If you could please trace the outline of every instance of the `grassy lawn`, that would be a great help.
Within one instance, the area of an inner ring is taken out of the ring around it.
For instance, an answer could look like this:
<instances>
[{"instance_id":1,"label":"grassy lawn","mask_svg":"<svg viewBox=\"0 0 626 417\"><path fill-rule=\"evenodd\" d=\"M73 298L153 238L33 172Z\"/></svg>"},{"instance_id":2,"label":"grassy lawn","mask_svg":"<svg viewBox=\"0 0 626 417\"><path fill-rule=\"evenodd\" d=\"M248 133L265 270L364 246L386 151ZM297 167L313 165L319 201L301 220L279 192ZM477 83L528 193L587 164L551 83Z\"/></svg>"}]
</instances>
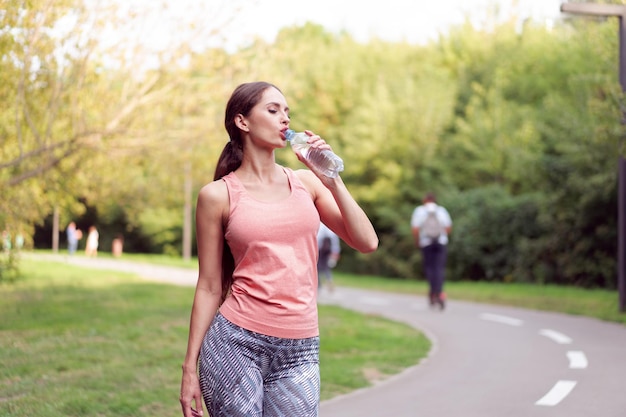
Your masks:
<instances>
[{"instance_id":1,"label":"grassy lawn","mask_svg":"<svg viewBox=\"0 0 626 417\"><path fill-rule=\"evenodd\" d=\"M124 273L80 268L61 263L28 260L22 263L23 278L14 284L0 286L0 417L46 416L51 417L88 416L155 416L164 417L181 415L178 400L180 369L186 346L188 320L194 288L149 283ZM364 386L418 362L429 350L429 341L415 329L377 317L366 316L331 306L320 306L322 398L326 399Z\"/></svg>"}]
</instances>

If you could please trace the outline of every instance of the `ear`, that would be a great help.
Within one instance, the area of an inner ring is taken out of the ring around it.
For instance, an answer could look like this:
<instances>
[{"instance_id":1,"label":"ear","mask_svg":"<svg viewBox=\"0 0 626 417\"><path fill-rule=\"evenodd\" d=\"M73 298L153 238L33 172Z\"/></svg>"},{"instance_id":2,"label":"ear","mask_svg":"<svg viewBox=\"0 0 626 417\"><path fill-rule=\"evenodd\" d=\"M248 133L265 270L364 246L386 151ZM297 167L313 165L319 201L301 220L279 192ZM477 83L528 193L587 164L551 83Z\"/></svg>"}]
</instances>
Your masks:
<instances>
[{"instance_id":1,"label":"ear","mask_svg":"<svg viewBox=\"0 0 626 417\"><path fill-rule=\"evenodd\" d=\"M249 129L246 118L241 114L237 114L237 115L234 120L237 127L241 130L249 133Z\"/></svg>"}]
</instances>

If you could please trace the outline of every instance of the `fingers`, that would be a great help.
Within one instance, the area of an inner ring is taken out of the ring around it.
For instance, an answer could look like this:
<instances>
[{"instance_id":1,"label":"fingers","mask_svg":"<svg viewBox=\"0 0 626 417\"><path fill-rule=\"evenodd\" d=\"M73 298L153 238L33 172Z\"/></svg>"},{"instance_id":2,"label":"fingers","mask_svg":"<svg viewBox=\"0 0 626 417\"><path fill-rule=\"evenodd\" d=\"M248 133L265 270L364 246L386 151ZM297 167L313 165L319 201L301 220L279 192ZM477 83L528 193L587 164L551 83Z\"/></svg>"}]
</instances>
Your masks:
<instances>
[{"instance_id":1,"label":"fingers","mask_svg":"<svg viewBox=\"0 0 626 417\"><path fill-rule=\"evenodd\" d=\"M183 377L181 383L181 387L179 400L181 405L184 417L201 417L203 414L202 400L202 395L197 374L190 372L187 373L183 372ZM191 407L195 405L195 408Z\"/></svg>"},{"instance_id":2,"label":"fingers","mask_svg":"<svg viewBox=\"0 0 626 417\"><path fill-rule=\"evenodd\" d=\"M183 397L182 392L179 401L180 401L184 417L192 417L191 407L189 402L184 398Z\"/></svg>"},{"instance_id":3,"label":"fingers","mask_svg":"<svg viewBox=\"0 0 626 417\"><path fill-rule=\"evenodd\" d=\"M188 403L187 405L183 404L183 401L181 401L182 408L184 417L202 417L203 415L203 411L201 403L196 402L196 405L197 409L192 407Z\"/></svg>"},{"instance_id":4,"label":"fingers","mask_svg":"<svg viewBox=\"0 0 626 417\"><path fill-rule=\"evenodd\" d=\"M193 408L191 409L193 417L199 417L203 416L202 399L201 395L198 393L194 396L194 400L196 408L195 409Z\"/></svg>"},{"instance_id":5,"label":"fingers","mask_svg":"<svg viewBox=\"0 0 626 417\"><path fill-rule=\"evenodd\" d=\"M202 399L201 395L197 393L193 395L190 399L185 398L181 392L180 401L183 412L183 417L199 417L203 416ZM196 407L197 408L192 408L192 402Z\"/></svg>"},{"instance_id":6,"label":"fingers","mask_svg":"<svg viewBox=\"0 0 626 417\"><path fill-rule=\"evenodd\" d=\"M181 402L183 414L184 417L192 417L191 410L191 408L189 407L185 407Z\"/></svg>"},{"instance_id":7,"label":"fingers","mask_svg":"<svg viewBox=\"0 0 626 417\"><path fill-rule=\"evenodd\" d=\"M331 146L322 138L318 135L317 136L314 132L307 130L304 131L309 137L308 143L314 148L327 149L331 150Z\"/></svg>"}]
</instances>

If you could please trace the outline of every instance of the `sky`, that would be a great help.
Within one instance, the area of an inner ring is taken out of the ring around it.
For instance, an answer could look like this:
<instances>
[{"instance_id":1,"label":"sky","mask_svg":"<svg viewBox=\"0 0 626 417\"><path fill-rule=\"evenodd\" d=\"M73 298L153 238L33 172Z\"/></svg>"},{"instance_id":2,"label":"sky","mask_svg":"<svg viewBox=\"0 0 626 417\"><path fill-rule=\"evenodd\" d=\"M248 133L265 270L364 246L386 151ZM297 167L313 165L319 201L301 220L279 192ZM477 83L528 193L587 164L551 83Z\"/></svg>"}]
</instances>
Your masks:
<instances>
[{"instance_id":1,"label":"sky","mask_svg":"<svg viewBox=\"0 0 626 417\"><path fill-rule=\"evenodd\" d=\"M302 25L307 22L317 23L334 32L345 30L357 40L365 42L374 37L390 41L407 41L413 43L423 43L436 39L440 33L445 33L450 26L462 23L467 16L478 22L483 21L490 7L499 7L504 15L509 16L514 11L523 18L531 18L537 21L555 20L562 16L559 8L563 0L159 0L116 0L123 14L138 12L142 15L148 15L145 28L151 31L147 36L153 43L166 42L168 37L175 37L180 31L180 25L185 23L209 28L221 25L226 18L235 16L235 20L226 32L230 46L240 46L249 42L255 35L271 42L280 29L287 26Z\"/></svg>"},{"instance_id":2,"label":"sky","mask_svg":"<svg viewBox=\"0 0 626 417\"><path fill-rule=\"evenodd\" d=\"M437 38L439 33L444 33L450 26L462 23L467 15L474 19L484 20L489 6L499 6L507 16L516 8L518 14L524 18L529 17L538 21L554 20L560 18L560 0L371 0L258 0L243 8L237 28L237 37L245 38L256 35L268 40L272 40L281 27L303 24L308 21L318 23L332 31L347 30L357 41L366 41L373 37L391 41L407 41L413 43L423 43Z\"/></svg>"},{"instance_id":3,"label":"sky","mask_svg":"<svg viewBox=\"0 0 626 417\"><path fill-rule=\"evenodd\" d=\"M356 41L366 42L373 38L389 41L404 41L416 44L424 44L446 33L451 26L462 24L467 16L475 25L484 27L489 11L498 6L501 16L509 17L514 14L520 17L519 21L529 18L538 23L549 25L564 15L559 11L562 0L157 0L111 0L117 4L117 16L115 21L123 26L112 26L110 31L106 32L100 42L115 44L122 37L130 44L134 41L148 47L149 51L177 50L183 44L199 51L208 46L221 47L232 52L251 43L257 36L271 43L282 28L303 25L307 22L318 23L331 32L347 31ZM87 0L97 4L100 0ZM156 59L154 54L148 59ZM152 67L148 61L145 66Z\"/></svg>"}]
</instances>

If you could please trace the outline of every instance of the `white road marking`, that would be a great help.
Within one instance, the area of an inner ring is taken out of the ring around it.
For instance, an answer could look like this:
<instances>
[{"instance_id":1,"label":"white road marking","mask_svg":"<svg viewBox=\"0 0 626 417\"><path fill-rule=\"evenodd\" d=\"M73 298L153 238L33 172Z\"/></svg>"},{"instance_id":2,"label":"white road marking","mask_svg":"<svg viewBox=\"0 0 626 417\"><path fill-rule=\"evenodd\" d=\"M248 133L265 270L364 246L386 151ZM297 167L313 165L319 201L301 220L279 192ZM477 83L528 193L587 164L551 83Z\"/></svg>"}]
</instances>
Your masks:
<instances>
[{"instance_id":1,"label":"white road marking","mask_svg":"<svg viewBox=\"0 0 626 417\"><path fill-rule=\"evenodd\" d=\"M555 342L561 344L571 344L573 340L569 337L559 332L553 330L547 329L542 329L539 333L544 336L549 338Z\"/></svg>"},{"instance_id":2,"label":"white road marking","mask_svg":"<svg viewBox=\"0 0 626 417\"><path fill-rule=\"evenodd\" d=\"M488 313L484 313L480 315L481 319L509 325L514 326L520 326L524 323L522 320L506 316Z\"/></svg>"},{"instance_id":3,"label":"white road marking","mask_svg":"<svg viewBox=\"0 0 626 417\"><path fill-rule=\"evenodd\" d=\"M547 394L535 403L536 405L545 406L554 406L561 402L566 396L570 393L577 383L576 381L560 380L554 386Z\"/></svg>"},{"instance_id":4,"label":"white road marking","mask_svg":"<svg viewBox=\"0 0 626 417\"><path fill-rule=\"evenodd\" d=\"M581 351L568 351L567 354L570 363L569 366L570 369L584 369L588 367L588 362L585 354Z\"/></svg>"}]
</instances>

